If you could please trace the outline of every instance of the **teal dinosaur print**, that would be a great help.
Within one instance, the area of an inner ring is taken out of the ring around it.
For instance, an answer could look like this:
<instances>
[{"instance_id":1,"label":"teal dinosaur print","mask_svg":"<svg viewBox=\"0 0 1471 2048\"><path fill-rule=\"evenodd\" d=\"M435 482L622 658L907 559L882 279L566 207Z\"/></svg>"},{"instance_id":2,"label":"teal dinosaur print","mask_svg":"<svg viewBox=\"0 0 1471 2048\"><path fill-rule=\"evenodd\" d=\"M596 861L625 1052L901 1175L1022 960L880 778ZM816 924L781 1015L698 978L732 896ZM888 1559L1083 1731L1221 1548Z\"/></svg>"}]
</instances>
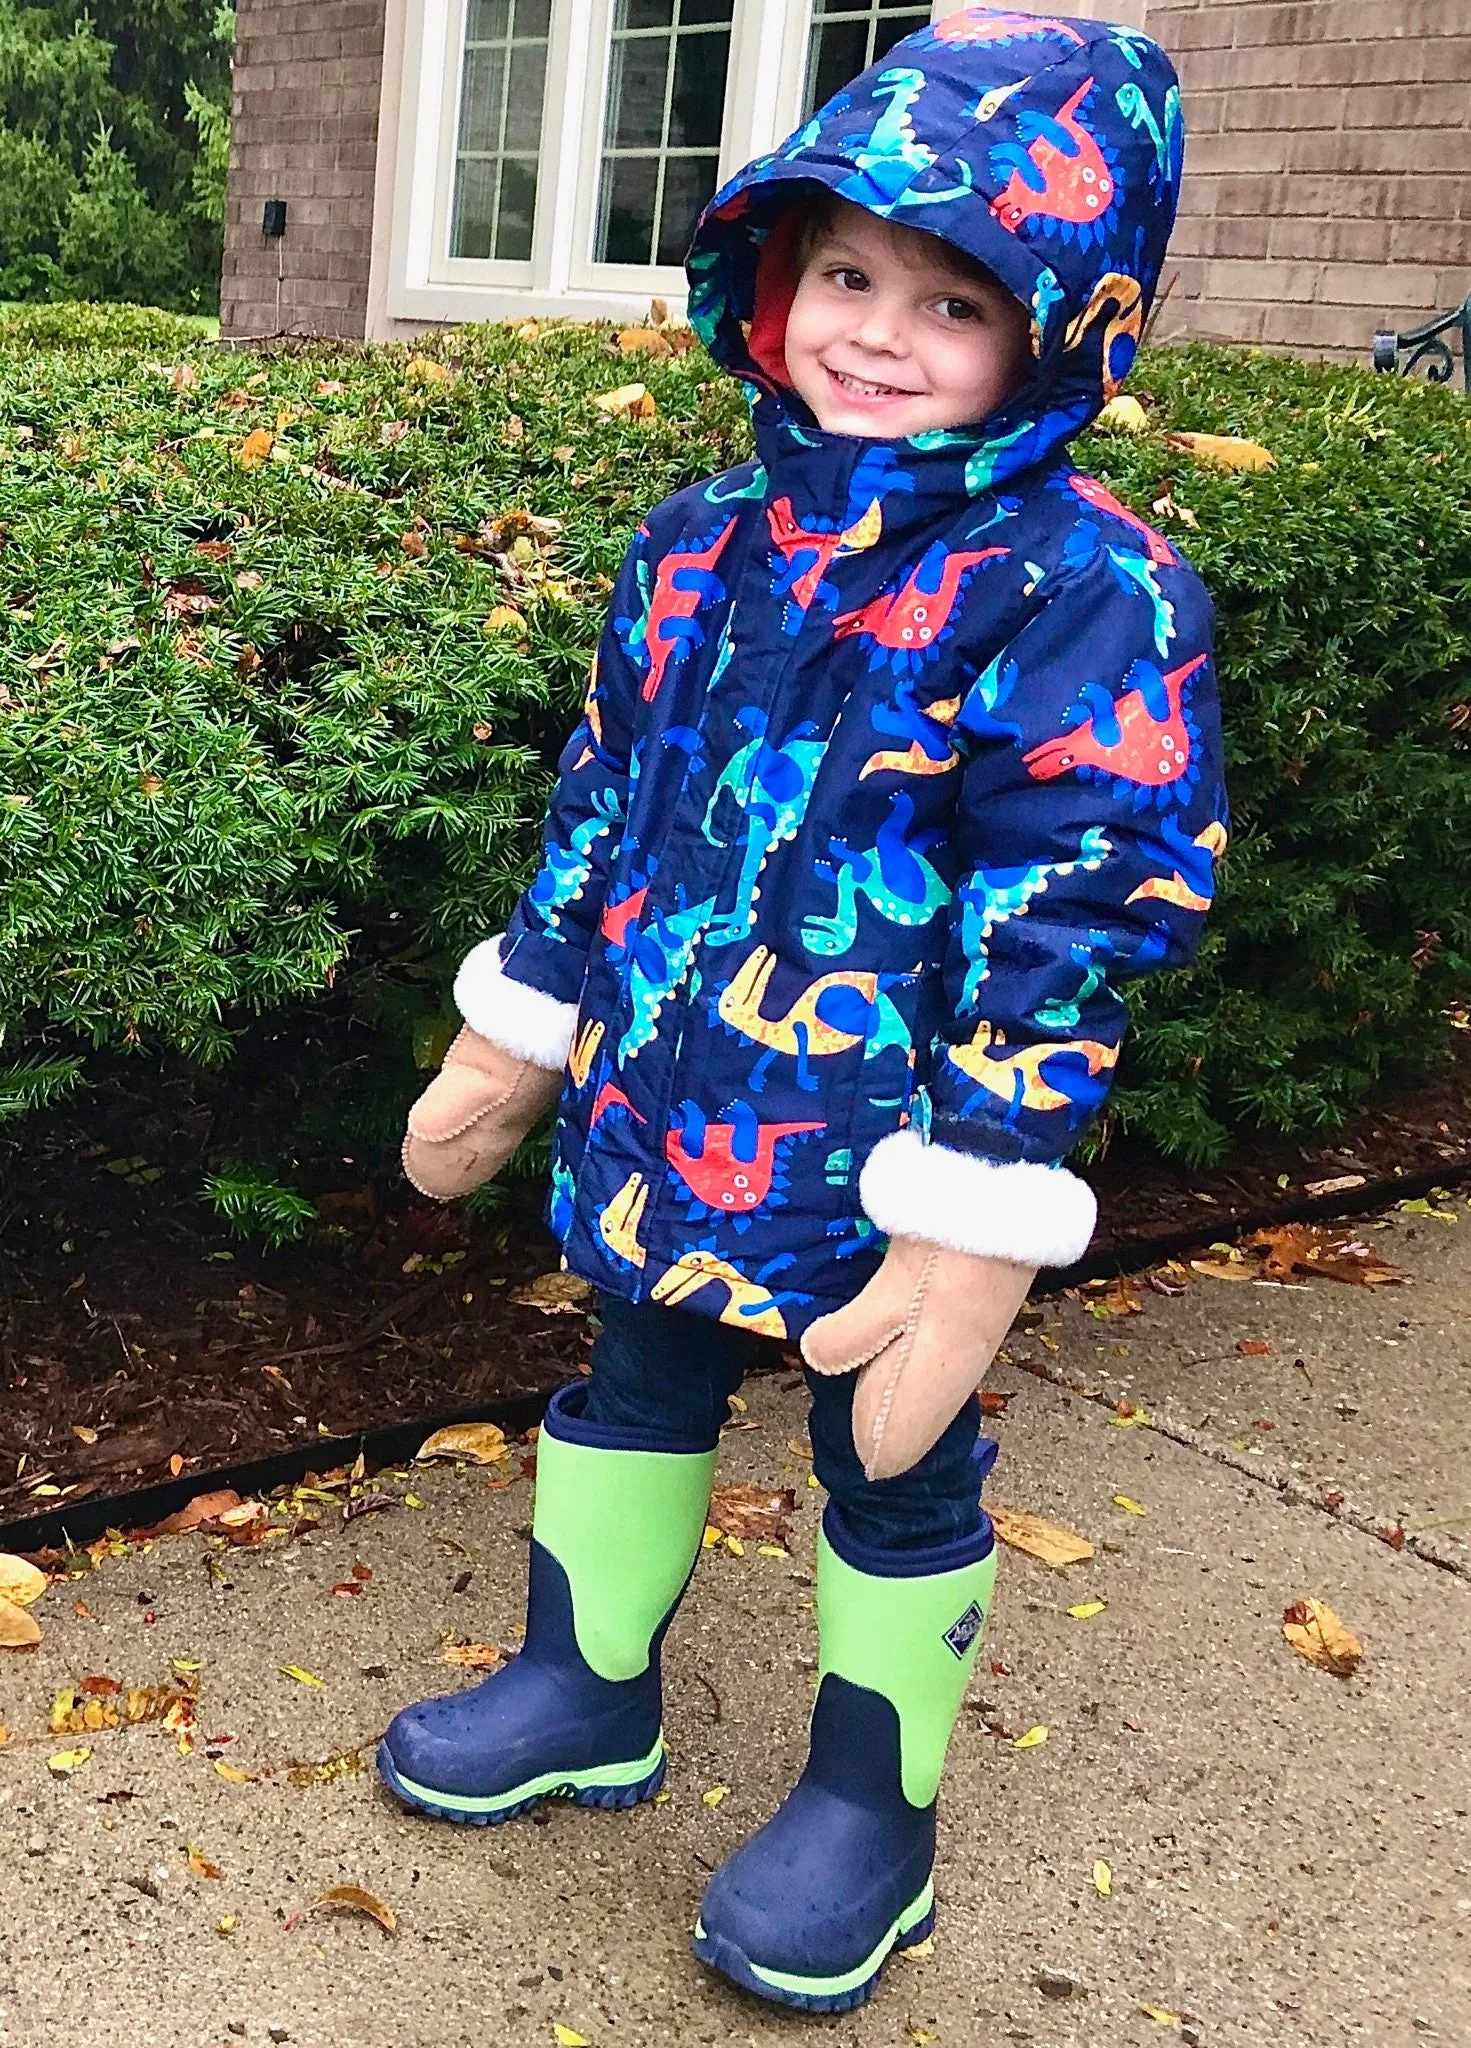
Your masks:
<instances>
[{"instance_id":1,"label":"teal dinosaur print","mask_svg":"<svg viewBox=\"0 0 1471 2048\"><path fill-rule=\"evenodd\" d=\"M972 1009L989 971L988 943L997 926L1025 913L1034 899L1048 888L1050 881L1080 872L1096 872L1115 849L1099 827L1087 827L1082 834L1078 857L1067 862L1037 863L1011 868L978 868L960 890L962 949L969 963L962 987L961 1011Z\"/></svg>"},{"instance_id":2,"label":"teal dinosaur print","mask_svg":"<svg viewBox=\"0 0 1471 2048\"><path fill-rule=\"evenodd\" d=\"M1121 587L1137 589L1149 600L1154 615L1153 636L1156 649L1162 658L1167 654L1175 633L1175 609L1160 590L1155 565L1144 555L1107 547L1106 552Z\"/></svg>"},{"instance_id":3,"label":"teal dinosaur print","mask_svg":"<svg viewBox=\"0 0 1471 2048\"><path fill-rule=\"evenodd\" d=\"M893 67L881 73L873 89L873 98L888 100L861 146L851 154L855 169L835 187L839 195L881 216L895 213L900 207L939 204L967 194L972 188L971 170L964 161L959 161L960 181L935 191L913 189L913 181L939 160L934 150L919 140L909 112L925 89L925 73L909 67ZM842 153L847 157L851 151L845 140Z\"/></svg>"},{"instance_id":4,"label":"teal dinosaur print","mask_svg":"<svg viewBox=\"0 0 1471 2048\"><path fill-rule=\"evenodd\" d=\"M685 978L696 947L714 909L714 897L686 906L683 887L679 888L680 905L674 910L654 913L648 924L629 934L626 972L628 1001L633 1017L616 1050L619 1067L656 1038L659 1012Z\"/></svg>"},{"instance_id":5,"label":"teal dinosaur print","mask_svg":"<svg viewBox=\"0 0 1471 2048\"><path fill-rule=\"evenodd\" d=\"M795 837L804 819L826 745L810 720L799 725L779 749L767 740L767 717L759 707L745 706L737 713L736 723L753 737L734 755L720 775L710 797L702 828L706 840L715 846L733 843L718 836L714 828L723 793L730 794L745 820L745 845L734 905L706 933L705 945L717 948L744 938L755 919L757 884L765 863L776 846Z\"/></svg>"},{"instance_id":6,"label":"teal dinosaur print","mask_svg":"<svg viewBox=\"0 0 1471 2048\"><path fill-rule=\"evenodd\" d=\"M914 803L905 791L897 791L891 796L889 816L878 831L873 849L859 852L840 839L830 840L831 859L817 862L814 874L836 886L838 899L834 914L809 917L802 926L802 944L808 952L823 958L838 958L852 947L858 937L858 904L861 896L881 918L901 926L923 929L951 898L950 887L905 835L914 817Z\"/></svg>"},{"instance_id":7,"label":"teal dinosaur print","mask_svg":"<svg viewBox=\"0 0 1471 2048\"><path fill-rule=\"evenodd\" d=\"M528 891L529 899L545 917L547 930L560 936L560 911L581 897L593 873L593 848L599 839L624 820L617 793L610 788L593 793L593 813L571 831L568 847L549 847L542 867ZM618 846L614 845L609 859L617 858Z\"/></svg>"}]
</instances>

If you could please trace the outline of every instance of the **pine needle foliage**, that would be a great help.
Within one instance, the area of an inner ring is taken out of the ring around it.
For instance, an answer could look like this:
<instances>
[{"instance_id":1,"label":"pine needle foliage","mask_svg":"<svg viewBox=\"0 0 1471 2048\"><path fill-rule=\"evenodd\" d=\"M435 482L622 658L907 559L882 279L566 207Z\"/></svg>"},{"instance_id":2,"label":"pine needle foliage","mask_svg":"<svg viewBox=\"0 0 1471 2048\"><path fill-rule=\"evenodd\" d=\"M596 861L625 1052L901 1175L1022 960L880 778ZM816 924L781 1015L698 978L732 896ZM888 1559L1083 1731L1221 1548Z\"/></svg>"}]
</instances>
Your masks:
<instances>
[{"instance_id":1,"label":"pine needle foliage","mask_svg":"<svg viewBox=\"0 0 1471 2048\"><path fill-rule=\"evenodd\" d=\"M408 345L304 344L244 357L203 343L185 323L139 310L47 306L0 319L0 1030L15 1065L0 1081L8 1116L44 1070L63 1086L93 1047L225 1061L251 1022L325 1013L352 1021L354 1073L382 1069L386 1129L445 1017L452 961L504 918L530 873L552 765L576 712L612 576L639 516L660 497L748 452L742 397L702 354L624 357L609 329L553 322L461 328ZM1221 901L1197 966L1142 989L1112 1117L1188 1159L1219 1158L1242 1123L1293 1131L1334 1124L1392 1064L1433 1058L1471 958L1471 497L1471 413L1454 394L1360 373L1193 347L1146 353L1131 383L1152 412L1144 437L1087 436L1077 458L1196 562L1216 598L1234 821ZM1169 448L1164 433L1181 428L1248 435L1274 450L1275 470L1226 475ZM269 1221L268 1165L220 1172L216 1202ZM637 375L657 401L653 419L609 418L591 400Z\"/></svg>"}]
</instances>

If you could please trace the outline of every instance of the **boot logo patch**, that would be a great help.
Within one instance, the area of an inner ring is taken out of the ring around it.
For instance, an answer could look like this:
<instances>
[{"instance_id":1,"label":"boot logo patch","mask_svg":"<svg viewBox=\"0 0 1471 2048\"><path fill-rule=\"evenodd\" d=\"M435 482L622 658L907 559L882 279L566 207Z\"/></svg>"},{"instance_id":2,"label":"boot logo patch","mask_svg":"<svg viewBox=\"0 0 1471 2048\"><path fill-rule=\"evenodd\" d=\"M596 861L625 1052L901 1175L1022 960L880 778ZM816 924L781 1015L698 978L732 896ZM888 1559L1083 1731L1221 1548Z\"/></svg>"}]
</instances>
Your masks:
<instances>
[{"instance_id":1,"label":"boot logo patch","mask_svg":"<svg viewBox=\"0 0 1471 2048\"><path fill-rule=\"evenodd\" d=\"M951 1649L958 1659L963 1659L980 1634L984 1624L984 1612L973 1601L945 1633L943 1639Z\"/></svg>"}]
</instances>

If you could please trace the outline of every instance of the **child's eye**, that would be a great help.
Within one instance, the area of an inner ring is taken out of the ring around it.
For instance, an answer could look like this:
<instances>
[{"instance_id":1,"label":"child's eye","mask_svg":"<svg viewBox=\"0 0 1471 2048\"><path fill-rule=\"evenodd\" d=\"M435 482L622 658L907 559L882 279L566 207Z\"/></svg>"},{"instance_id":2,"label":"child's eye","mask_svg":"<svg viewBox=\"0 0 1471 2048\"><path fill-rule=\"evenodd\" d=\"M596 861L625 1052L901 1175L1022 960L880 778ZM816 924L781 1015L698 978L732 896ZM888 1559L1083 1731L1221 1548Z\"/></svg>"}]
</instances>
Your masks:
<instances>
[{"instance_id":1,"label":"child's eye","mask_svg":"<svg viewBox=\"0 0 1471 2048\"><path fill-rule=\"evenodd\" d=\"M838 265L829 270L827 274L830 281L838 285L842 291L861 291L867 288L868 282L865 274L854 266Z\"/></svg>"},{"instance_id":2,"label":"child's eye","mask_svg":"<svg viewBox=\"0 0 1471 2048\"><path fill-rule=\"evenodd\" d=\"M963 322L977 320L981 317L979 308L969 301L958 297L948 296L938 302L939 310L946 319Z\"/></svg>"}]
</instances>

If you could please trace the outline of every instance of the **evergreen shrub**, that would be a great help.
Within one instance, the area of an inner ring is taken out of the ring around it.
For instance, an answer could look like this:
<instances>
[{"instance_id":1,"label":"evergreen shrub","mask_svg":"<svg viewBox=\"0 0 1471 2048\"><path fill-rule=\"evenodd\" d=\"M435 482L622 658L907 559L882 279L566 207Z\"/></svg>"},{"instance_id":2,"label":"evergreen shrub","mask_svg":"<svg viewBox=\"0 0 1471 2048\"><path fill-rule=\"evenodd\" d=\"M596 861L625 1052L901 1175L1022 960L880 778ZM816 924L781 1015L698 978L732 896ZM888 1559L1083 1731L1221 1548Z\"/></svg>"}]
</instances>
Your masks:
<instances>
[{"instance_id":1,"label":"evergreen shrub","mask_svg":"<svg viewBox=\"0 0 1471 2048\"><path fill-rule=\"evenodd\" d=\"M701 353L622 356L610 329L549 323L457 329L410 346L302 345L251 356L202 345L184 323L135 310L43 307L0 321L0 1118L16 1117L84 1079L95 1048L223 1062L240 1041L326 1042L324 1017L369 1026L351 1050L383 1138L445 1041L448 972L463 946L499 926L529 874L552 763L576 712L611 577L639 515L661 496L747 453L741 394ZM1240 1123L1290 1130L1335 1123L1394 1061L1424 1062L1443 1044L1471 946L1471 413L1453 393L1357 372L1194 347L1146 352L1130 384L1151 412L1145 436L1089 435L1077 457L1196 561L1217 603L1234 827L1218 911L1197 965L1142 989L1112 1116L1192 1160L1221 1156ZM1181 428L1249 436L1274 451L1275 469L1225 474L1170 448L1164 433ZM636 377L655 398L653 418L608 415L591 401ZM260 1140L263 1187L299 1132ZM220 1188L248 1183L237 1161Z\"/></svg>"}]
</instances>

